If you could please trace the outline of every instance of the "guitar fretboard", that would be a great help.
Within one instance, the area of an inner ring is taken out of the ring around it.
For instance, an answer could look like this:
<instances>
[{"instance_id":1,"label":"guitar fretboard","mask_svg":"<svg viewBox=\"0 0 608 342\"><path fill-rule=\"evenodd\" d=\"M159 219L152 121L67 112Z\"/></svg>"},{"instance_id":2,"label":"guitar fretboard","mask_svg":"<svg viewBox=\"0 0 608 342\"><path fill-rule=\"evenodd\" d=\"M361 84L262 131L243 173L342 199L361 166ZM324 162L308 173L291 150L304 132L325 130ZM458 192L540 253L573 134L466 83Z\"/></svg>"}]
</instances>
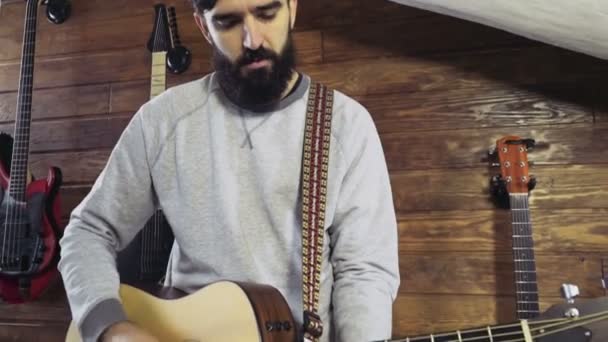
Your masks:
<instances>
[{"instance_id":1,"label":"guitar fretboard","mask_svg":"<svg viewBox=\"0 0 608 342\"><path fill-rule=\"evenodd\" d=\"M23 202L25 199L25 192L27 181L27 170L29 151L32 96L36 34L37 8L38 1L30 0L26 6L26 15L24 29L22 56L17 107L16 111L17 115L15 124L14 139L10 175L9 193L15 200Z\"/></svg>"},{"instance_id":2,"label":"guitar fretboard","mask_svg":"<svg viewBox=\"0 0 608 342\"><path fill-rule=\"evenodd\" d=\"M160 51L152 54L151 82L150 95L151 99L163 92L166 88L166 51Z\"/></svg>"},{"instance_id":3,"label":"guitar fretboard","mask_svg":"<svg viewBox=\"0 0 608 342\"><path fill-rule=\"evenodd\" d=\"M512 218L513 246L512 244L514 263L514 277L515 281L517 318L522 319L534 318L539 315L538 291L533 240L528 198L528 194L510 194L510 202Z\"/></svg>"}]
</instances>

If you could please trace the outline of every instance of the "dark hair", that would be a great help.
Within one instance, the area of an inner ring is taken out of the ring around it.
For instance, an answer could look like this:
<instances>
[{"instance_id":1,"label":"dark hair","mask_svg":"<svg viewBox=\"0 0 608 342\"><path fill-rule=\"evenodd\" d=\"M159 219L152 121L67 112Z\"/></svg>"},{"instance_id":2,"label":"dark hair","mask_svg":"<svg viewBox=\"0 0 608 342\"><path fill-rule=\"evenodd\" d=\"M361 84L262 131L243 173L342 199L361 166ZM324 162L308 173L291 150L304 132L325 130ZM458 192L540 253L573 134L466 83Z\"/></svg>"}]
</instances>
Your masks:
<instances>
[{"instance_id":1,"label":"dark hair","mask_svg":"<svg viewBox=\"0 0 608 342\"><path fill-rule=\"evenodd\" d=\"M217 2L217 0L192 0L193 5L195 10L199 12L199 13L203 13L204 11L213 9ZM287 2L288 8L290 4L288 0Z\"/></svg>"},{"instance_id":2,"label":"dark hair","mask_svg":"<svg viewBox=\"0 0 608 342\"><path fill-rule=\"evenodd\" d=\"M216 4L217 0L192 0L193 5L195 9L196 10L200 13L202 13L207 10L211 10Z\"/></svg>"}]
</instances>

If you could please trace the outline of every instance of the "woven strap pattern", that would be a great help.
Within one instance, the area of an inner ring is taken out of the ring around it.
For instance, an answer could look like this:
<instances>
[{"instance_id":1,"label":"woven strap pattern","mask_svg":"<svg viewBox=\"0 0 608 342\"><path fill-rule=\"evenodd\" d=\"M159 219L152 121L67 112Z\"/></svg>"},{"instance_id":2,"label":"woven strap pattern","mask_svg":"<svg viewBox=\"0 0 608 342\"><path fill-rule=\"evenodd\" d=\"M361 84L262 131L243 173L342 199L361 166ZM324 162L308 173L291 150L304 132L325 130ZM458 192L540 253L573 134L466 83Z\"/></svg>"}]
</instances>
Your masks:
<instances>
[{"instance_id":1,"label":"woven strap pattern","mask_svg":"<svg viewBox=\"0 0 608 342\"><path fill-rule=\"evenodd\" d=\"M323 332L323 325L318 313L320 285L320 277L322 261L324 230L327 180L331 131L331 120L333 105L333 92L321 84L313 83L310 87L306 118L303 153L302 180L302 245L303 261L302 265L303 277L304 337L305 341L317 341Z\"/></svg>"}]
</instances>

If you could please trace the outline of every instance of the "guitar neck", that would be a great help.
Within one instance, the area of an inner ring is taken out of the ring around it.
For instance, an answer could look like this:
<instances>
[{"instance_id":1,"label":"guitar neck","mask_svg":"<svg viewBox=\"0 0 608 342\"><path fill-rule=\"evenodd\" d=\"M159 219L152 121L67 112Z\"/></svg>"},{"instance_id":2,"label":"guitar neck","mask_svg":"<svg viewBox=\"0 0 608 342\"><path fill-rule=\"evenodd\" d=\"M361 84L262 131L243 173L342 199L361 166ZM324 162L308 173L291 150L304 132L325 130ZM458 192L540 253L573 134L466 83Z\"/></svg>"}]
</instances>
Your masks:
<instances>
[{"instance_id":1,"label":"guitar neck","mask_svg":"<svg viewBox=\"0 0 608 342\"><path fill-rule=\"evenodd\" d=\"M166 51L160 51L158 52L153 52L152 57L151 79L150 98L151 99L163 92L166 88Z\"/></svg>"},{"instance_id":2,"label":"guitar neck","mask_svg":"<svg viewBox=\"0 0 608 342\"><path fill-rule=\"evenodd\" d=\"M525 319L537 317L540 314L534 250L534 246L528 196L527 193L510 194L510 203L512 218L512 225L514 272L516 299L517 318L521 319Z\"/></svg>"},{"instance_id":3,"label":"guitar neck","mask_svg":"<svg viewBox=\"0 0 608 342\"><path fill-rule=\"evenodd\" d=\"M498 326L490 326L474 329L435 334L412 337L408 337L403 339L391 340L383 341L386 342L481 342L510 341L533 342L532 338L533 334L527 321L523 320L518 323Z\"/></svg>"},{"instance_id":4,"label":"guitar neck","mask_svg":"<svg viewBox=\"0 0 608 342\"><path fill-rule=\"evenodd\" d=\"M31 0L27 1L25 22L20 76L17 105L13 147L10 175L9 193L11 197L18 201L24 201L27 178L27 169L29 153L31 113L33 81L37 15L38 1Z\"/></svg>"}]
</instances>

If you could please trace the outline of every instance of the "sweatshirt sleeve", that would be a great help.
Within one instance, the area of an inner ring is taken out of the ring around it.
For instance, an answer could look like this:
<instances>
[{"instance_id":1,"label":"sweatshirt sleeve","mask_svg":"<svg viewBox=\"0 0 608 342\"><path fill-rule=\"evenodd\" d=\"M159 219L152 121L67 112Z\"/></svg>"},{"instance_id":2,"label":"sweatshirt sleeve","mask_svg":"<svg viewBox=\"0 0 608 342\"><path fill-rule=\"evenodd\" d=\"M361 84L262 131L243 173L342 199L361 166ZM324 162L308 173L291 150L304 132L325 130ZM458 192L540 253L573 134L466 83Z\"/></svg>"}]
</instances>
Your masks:
<instances>
[{"instance_id":1,"label":"sweatshirt sleeve","mask_svg":"<svg viewBox=\"0 0 608 342\"><path fill-rule=\"evenodd\" d=\"M379 137L370 115L363 107L357 104L353 110L355 124L349 134L347 139L336 147L341 148L347 161L346 170L339 191L335 216L329 231L331 252L330 260L334 271L334 286L332 294L333 314L336 341L345 342L383 340L391 337L392 325L392 304L395 299L400 282L398 259L398 237L396 220L387 166Z\"/></svg>"},{"instance_id":2,"label":"sweatshirt sleeve","mask_svg":"<svg viewBox=\"0 0 608 342\"><path fill-rule=\"evenodd\" d=\"M86 197L73 211L60 243L61 256L58 267L63 279L74 322L78 327L84 342L96 342L103 331L112 324L126 319L119 297L119 277L116 266L117 251L125 247L134 237L153 213L155 206L151 181L149 160L144 137L142 121L143 106L126 127L110 155L109 160Z\"/></svg>"}]
</instances>

